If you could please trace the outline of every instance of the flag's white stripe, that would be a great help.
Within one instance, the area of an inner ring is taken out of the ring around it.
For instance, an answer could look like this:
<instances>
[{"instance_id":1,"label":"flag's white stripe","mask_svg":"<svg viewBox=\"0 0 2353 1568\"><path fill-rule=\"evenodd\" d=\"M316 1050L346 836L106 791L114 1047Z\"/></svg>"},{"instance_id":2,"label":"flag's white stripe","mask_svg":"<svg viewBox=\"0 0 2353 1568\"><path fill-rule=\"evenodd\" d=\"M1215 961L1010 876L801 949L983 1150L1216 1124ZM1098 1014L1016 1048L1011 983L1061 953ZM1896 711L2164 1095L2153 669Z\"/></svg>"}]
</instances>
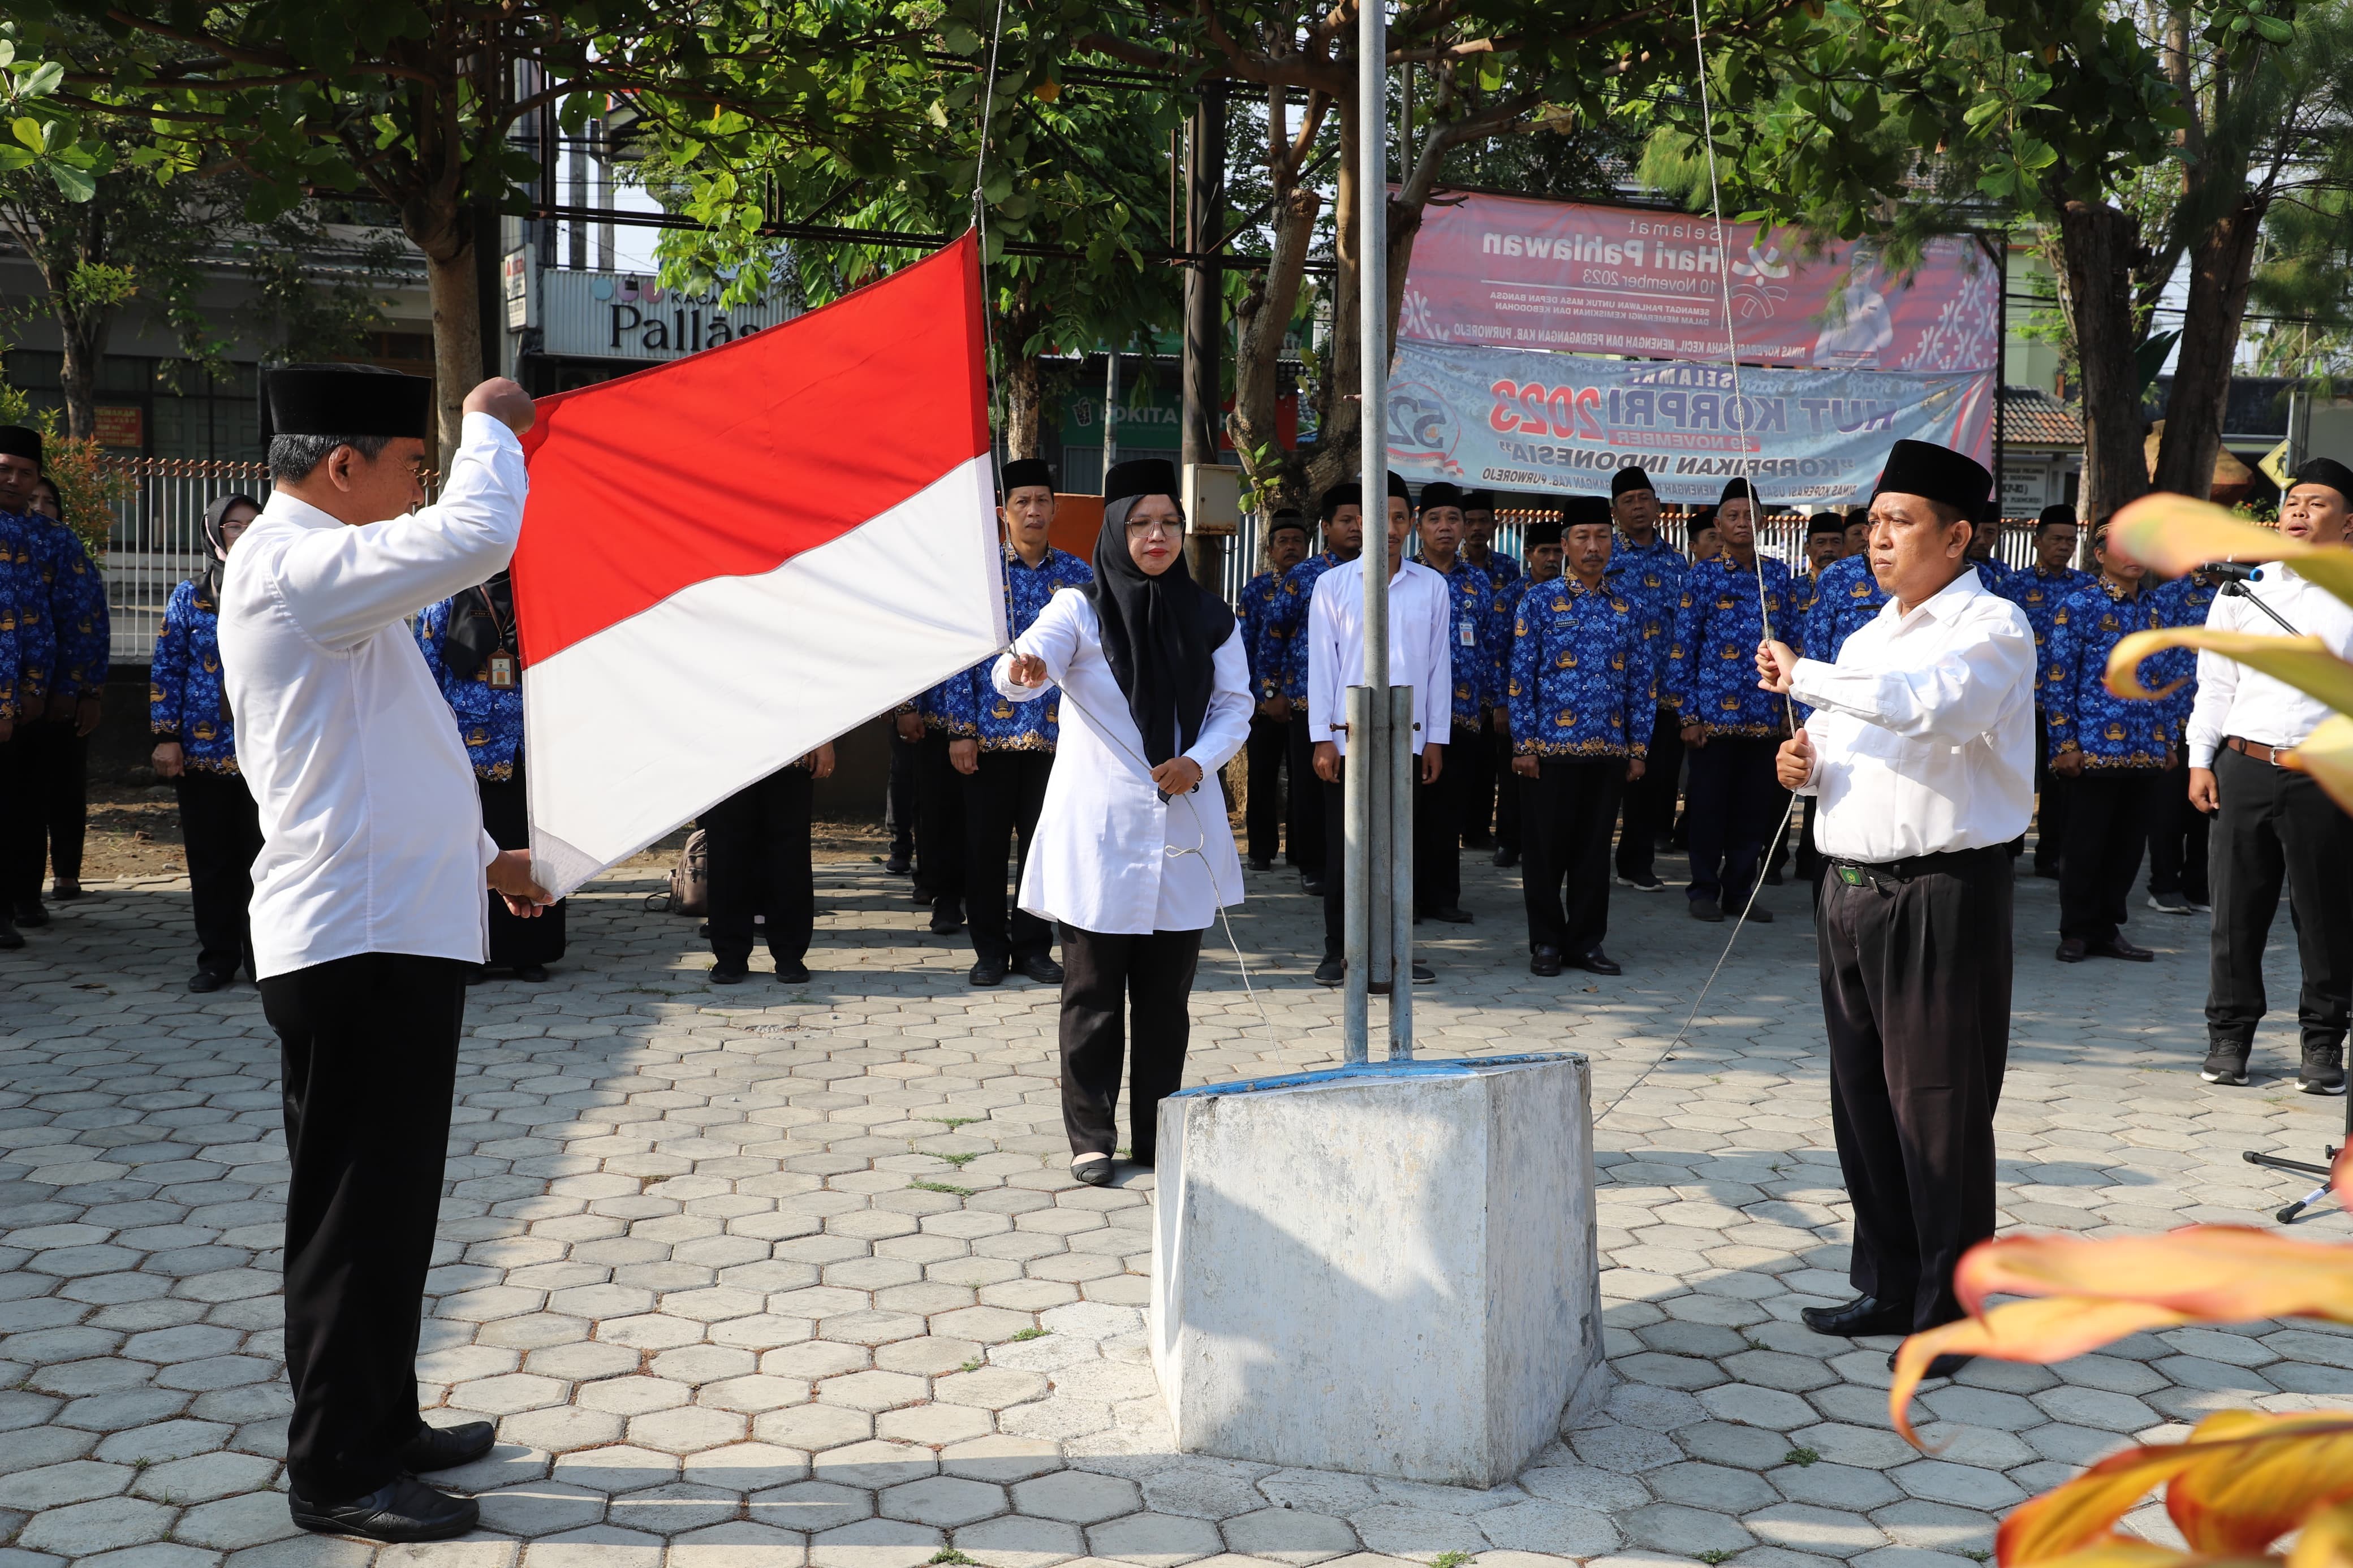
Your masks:
<instances>
[{"instance_id":1,"label":"flag's white stripe","mask_svg":"<svg viewBox=\"0 0 2353 1568\"><path fill-rule=\"evenodd\" d=\"M987 458L963 464L913 497L839 538L762 575L706 580L530 668L524 682L528 787L538 870L552 892L568 892L598 870L627 858L734 792L985 656L1002 644L1005 616Z\"/></svg>"}]
</instances>

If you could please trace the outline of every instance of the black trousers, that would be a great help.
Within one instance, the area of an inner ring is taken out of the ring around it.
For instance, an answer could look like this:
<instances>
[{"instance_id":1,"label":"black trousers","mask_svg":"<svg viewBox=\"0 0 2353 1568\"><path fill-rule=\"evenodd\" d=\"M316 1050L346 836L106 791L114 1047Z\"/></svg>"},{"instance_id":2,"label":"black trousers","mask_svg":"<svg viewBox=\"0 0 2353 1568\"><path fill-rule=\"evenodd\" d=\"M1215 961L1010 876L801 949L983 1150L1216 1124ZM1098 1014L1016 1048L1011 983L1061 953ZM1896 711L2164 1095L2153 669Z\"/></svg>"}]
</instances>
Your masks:
<instances>
[{"instance_id":1,"label":"black trousers","mask_svg":"<svg viewBox=\"0 0 2353 1568\"><path fill-rule=\"evenodd\" d=\"M2051 772L2049 727L2044 710L2039 707L2034 710L2037 748L2035 784L2037 794L2036 828L2037 837L2033 858L2034 870L2046 876L2054 871L2063 858L2071 795L2074 781Z\"/></svg>"},{"instance_id":2,"label":"black trousers","mask_svg":"<svg viewBox=\"0 0 2353 1568\"><path fill-rule=\"evenodd\" d=\"M779 966L801 963L812 941L814 909L810 831L813 773L790 764L737 792L706 812L700 820L707 835L710 939L714 958L724 963L744 963L753 952L755 913L765 913L766 947Z\"/></svg>"},{"instance_id":3,"label":"black trousers","mask_svg":"<svg viewBox=\"0 0 2353 1568\"><path fill-rule=\"evenodd\" d=\"M965 795L960 775L948 759L949 735L929 729L921 742L915 776L918 868L913 890L921 901L935 902L944 900L960 905L965 891Z\"/></svg>"},{"instance_id":4,"label":"black trousers","mask_svg":"<svg viewBox=\"0 0 2353 1568\"><path fill-rule=\"evenodd\" d=\"M1471 770L1461 766L1483 748L1477 731L1459 729L1452 731L1444 749L1440 774L1434 784L1423 784L1418 761L1414 772L1413 851L1415 913L1422 915L1460 906L1461 898L1461 847L1465 834L1464 809L1472 780Z\"/></svg>"},{"instance_id":5,"label":"black trousers","mask_svg":"<svg viewBox=\"0 0 2353 1568\"><path fill-rule=\"evenodd\" d=\"M2128 918L2127 898L2137 879L2158 786L2168 776L2153 769L2088 769L2073 779L2060 885L2061 936L2096 943L2115 939Z\"/></svg>"},{"instance_id":6,"label":"black trousers","mask_svg":"<svg viewBox=\"0 0 2353 1568\"><path fill-rule=\"evenodd\" d=\"M1626 784L1622 799L1622 823L1616 858L1617 874L1631 880L1654 874L1655 841L1672 831L1685 752L1681 739L1681 716L1677 710L1660 707L1655 712L1644 777Z\"/></svg>"},{"instance_id":7,"label":"black trousers","mask_svg":"<svg viewBox=\"0 0 2353 1568\"><path fill-rule=\"evenodd\" d=\"M2011 989L2012 876L2005 847L1975 849L1953 867L1900 882L1870 879L1851 886L1834 869L1823 881L1817 918L1820 984L1829 1045L1834 1138L1855 1218L1850 1279L1859 1293L1911 1306L1915 1331L1959 1318L1951 1276L1961 1253L1995 1232L1993 1121L2005 1071Z\"/></svg>"},{"instance_id":8,"label":"black trousers","mask_svg":"<svg viewBox=\"0 0 2353 1568\"><path fill-rule=\"evenodd\" d=\"M251 867L263 844L256 804L244 779L238 774L187 770L174 781L191 883L192 915L198 942L197 968L227 979L242 964L249 975L255 968L248 923L252 889Z\"/></svg>"},{"instance_id":9,"label":"black trousers","mask_svg":"<svg viewBox=\"0 0 2353 1568\"><path fill-rule=\"evenodd\" d=\"M522 919L511 914L500 894L488 893L488 966L505 968L548 964L562 960L566 947L565 901L560 900L533 918ZM518 750L512 778L501 782L476 777L485 830L501 850L530 848L524 757Z\"/></svg>"},{"instance_id":10,"label":"black trousers","mask_svg":"<svg viewBox=\"0 0 2353 1568\"><path fill-rule=\"evenodd\" d=\"M1496 735L1492 710L1482 707L1476 731L1459 731L1448 751L1449 767L1461 769L1459 822L1462 847L1475 849L1492 848L1499 837L1496 824L1498 772ZM1506 755L1500 763L1508 777L1509 760Z\"/></svg>"},{"instance_id":11,"label":"black trousers","mask_svg":"<svg viewBox=\"0 0 2353 1568\"><path fill-rule=\"evenodd\" d=\"M1536 778L1522 781L1527 787L1523 882L1531 947L1551 947L1570 957L1580 957L1600 946L1606 931L1610 887L1610 834L1626 784L1626 759L1620 756L1587 759L1541 759Z\"/></svg>"},{"instance_id":12,"label":"black trousers","mask_svg":"<svg viewBox=\"0 0 2353 1568\"><path fill-rule=\"evenodd\" d=\"M916 854L916 829L915 781L922 743L899 737L894 725L889 742L889 769L885 805L884 825L891 840L890 854L892 858L910 859Z\"/></svg>"},{"instance_id":13,"label":"black trousers","mask_svg":"<svg viewBox=\"0 0 2353 1568\"><path fill-rule=\"evenodd\" d=\"M1313 746L1304 720L1304 704L1294 704L1293 714L1300 721L1288 725L1289 773L1293 784L1292 858L1305 876L1320 878L1324 875L1327 851L1327 787L1317 778L1313 768Z\"/></svg>"},{"instance_id":14,"label":"black trousers","mask_svg":"<svg viewBox=\"0 0 2353 1568\"><path fill-rule=\"evenodd\" d=\"M466 981L476 966L452 959L366 952L260 981L265 1018L280 1039L286 1142L290 1163L284 1260L285 1355L295 1400L288 1434L290 1484L307 1500L343 1500L369 1493L398 1474L397 1450L420 1429L415 1375L422 1300L440 1200Z\"/></svg>"},{"instance_id":15,"label":"black trousers","mask_svg":"<svg viewBox=\"0 0 2353 1568\"><path fill-rule=\"evenodd\" d=\"M1325 958L1342 958L1345 949L1345 783L1319 784L1322 793L1325 868L1323 875ZM1424 825L1435 816L1431 799L1436 788L1419 784L1419 762L1416 763L1412 818L1414 895L1417 908L1445 907L1422 901ZM1460 868L1450 839L1446 857L1448 863Z\"/></svg>"},{"instance_id":16,"label":"black trousers","mask_svg":"<svg viewBox=\"0 0 2353 1568\"><path fill-rule=\"evenodd\" d=\"M976 959L1010 965L1050 954L1053 931L1045 920L1012 905L1008 894L1007 858L1008 838L1016 842L1014 880L1017 887L1035 833L1053 762L1050 751L981 751L976 773L962 776L966 859L964 881L966 914Z\"/></svg>"},{"instance_id":17,"label":"black trousers","mask_svg":"<svg viewBox=\"0 0 2353 1568\"><path fill-rule=\"evenodd\" d=\"M1283 825L1289 820L1293 861L1296 863L1298 846L1296 773L1291 776L1292 788L1286 792L1282 783L1290 752L1290 721L1254 714L1246 743L1247 796L1245 817L1249 855L1251 859L1271 861L1280 850Z\"/></svg>"},{"instance_id":18,"label":"black trousers","mask_svg":"<svg viewBox=\"0 0 2353 1568\"><path fill-rule=\"evenodd\" d=\"M2152 894L2179 892L2194 904L2210 904L2209 848L2211 819L2188 800L2187 768L2179 766L2160 775L2150 810L2148 848L2150 873L2147 889Z\"/></svg>"},{"instance_id":19,"label":"black trousers","mask_svg":"<svg viewBox=\"0 0 2353 1568\"><path fill-rule=\"evenodd\" d=\"M1155 931L1148 935L1091 932L1064 923L1060 926L1065 965L1060 1020L1062 1110L1071 1152L1113 1154L1116 1147L1115 1118L1124 1055L1128 1057L1128 1097L1132 1158L1149 1166L1155 1159L1158 1103L1180 1085L1189 1033L1189 1002L1202 931Z\"/></svg>"},{"instance_id":20,"label":"black trousers","mask_svg":"<svg viewBox=\"0 0 2353 1568\"><path fill-rule=\"evenodd\" d=\"M1497 847L1517 852L1524 847L1525 781L1512 772L1513 743L1507 728L1497 728L1491 710L1484 721L1483 728L1495 789L1493 839Z\"/></svg>"},{"instance_id":21,"label":"black trousers","mask_svg":"<svg viewBox=\"0 0 2353 1568\"><path fill-rule=\"evenodd\" d=\"M1687 896L1693 900L1714 899L1729 913L1745 906L1757 874L1766 840L1777 825L1788 795L1777 782L1773 763L1779 742L1770 737L1714 735L1688 752L1691 774L1686 807L1692 878Z\"/></svg>"},{"instance_id":22,"label":"black trousers","mask_svg":"<svg viewBox=\"0 0 2353 1568\"><path fill-rule=\"evenodd\" d=\"M6 819L7 846L12 863L7 879L9 899L20 904L39 900L46 872L67 883L79 881L86 834L88 739L77 733L72 721L18 721L8 749L19 752L14 763L23 772Z\"/></svg>"},{"instance_id":23,"label":"black trousers","mask_svg":"<svg viewBox=\"0 0 2353 1568\"><path fill-rule=\"evenodd\" d=\"M2297 1010L2305 1047L2334 1048L2345 1040L2353 990L2353 824L2310 777L2224 749L2214 757L2220 808L2212 822L2210 865L2213 913L2207 1019L2211 1045L2245 1052L2267 1008L2261 965L2268 934L2285 880L2303 977Z\"/></svg>"}]
</instances>

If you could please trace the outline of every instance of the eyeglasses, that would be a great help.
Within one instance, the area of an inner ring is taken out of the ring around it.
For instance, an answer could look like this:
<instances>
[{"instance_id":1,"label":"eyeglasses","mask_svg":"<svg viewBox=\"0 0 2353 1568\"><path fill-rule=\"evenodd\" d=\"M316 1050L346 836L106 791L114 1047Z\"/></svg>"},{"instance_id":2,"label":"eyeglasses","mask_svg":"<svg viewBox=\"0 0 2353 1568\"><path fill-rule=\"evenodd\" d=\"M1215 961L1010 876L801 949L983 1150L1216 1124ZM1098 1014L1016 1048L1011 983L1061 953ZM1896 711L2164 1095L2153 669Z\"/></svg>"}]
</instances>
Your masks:
<instances>
[{"instance_id":1,"label":"eyeglasses","mask_svg":"<svg viewBox=\"0 0 2353 1568\"><path fill-rule=\"evenodd\" d=\"M1155 533L1166 538L1179 537L1185 526L1182 520L1155 520L1130 521L1125 525L1128 535L1133 538L1148 537Z\"/></svg>"}]
</instances>

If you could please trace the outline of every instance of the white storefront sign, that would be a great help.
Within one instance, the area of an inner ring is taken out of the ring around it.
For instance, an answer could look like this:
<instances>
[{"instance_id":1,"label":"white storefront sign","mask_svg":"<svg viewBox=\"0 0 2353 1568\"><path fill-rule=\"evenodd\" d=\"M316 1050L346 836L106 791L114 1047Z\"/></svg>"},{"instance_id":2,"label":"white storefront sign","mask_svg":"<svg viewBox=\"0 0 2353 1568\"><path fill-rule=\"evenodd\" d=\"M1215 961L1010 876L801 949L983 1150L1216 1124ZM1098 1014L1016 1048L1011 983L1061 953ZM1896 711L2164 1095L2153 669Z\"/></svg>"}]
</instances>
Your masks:
<instances>
[{"instance_id":1,"label":"white storefront sign","mask_svg":"<svg viewBox=\"0 0 2353 1568\"><path fill-rule=\"evenodd\" d=\"M554 269L541 271L543 352L551 355L663 362L725 343L794 317L798 310L767 299L741 307L723 307L708 297L686 297L640 275Z\"/></svg>"}]
</instances>

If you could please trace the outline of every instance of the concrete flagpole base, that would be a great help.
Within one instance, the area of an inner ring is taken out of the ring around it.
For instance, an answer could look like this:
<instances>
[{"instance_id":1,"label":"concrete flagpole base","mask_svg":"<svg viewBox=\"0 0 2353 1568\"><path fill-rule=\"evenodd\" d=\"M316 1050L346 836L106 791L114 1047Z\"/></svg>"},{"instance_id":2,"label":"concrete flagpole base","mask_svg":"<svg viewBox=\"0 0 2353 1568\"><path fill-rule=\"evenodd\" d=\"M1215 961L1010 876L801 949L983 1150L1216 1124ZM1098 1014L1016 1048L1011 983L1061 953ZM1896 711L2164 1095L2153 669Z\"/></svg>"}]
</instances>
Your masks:
<instances>
[{"instance_id":1,"label":"concrete flagpole base","mask_svg":"<svg viewBox=\"0 0 2353 1568\"><path fill-rule=\"evenodd\" d=\"M1599 1298L1589 1065L1581 1055L1559 1054L1366 1066L1188 1089L1162 1102L1149 1342L1180 1451L1486 1489L1512 1478L1559 1434L1565 1415L1597 1400L1606 1381Z\"/></svg>"}]
</instances>

